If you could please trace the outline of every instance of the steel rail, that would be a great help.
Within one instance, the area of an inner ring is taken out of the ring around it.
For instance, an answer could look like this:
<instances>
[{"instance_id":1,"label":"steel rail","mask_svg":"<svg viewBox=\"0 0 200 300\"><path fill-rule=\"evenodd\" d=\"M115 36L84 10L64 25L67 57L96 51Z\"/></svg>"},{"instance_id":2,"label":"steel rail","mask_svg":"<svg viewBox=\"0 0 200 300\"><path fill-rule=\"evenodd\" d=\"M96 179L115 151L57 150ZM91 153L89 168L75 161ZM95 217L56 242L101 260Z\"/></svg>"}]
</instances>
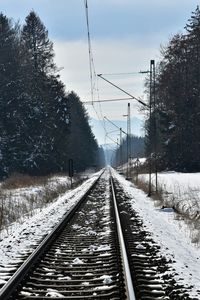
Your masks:
<instances>
[{"instance_id":1,"label":"steel rail","mask_svg":"<svg viewBox=\"0 0 200 300\"><path fill-rule=\"evenodd\" d=\"M17 290L21 282L25 279L28 274L28 273L44 253L56 239L59 232L63 230L74 214L81 205L102 175L104 173L105 169L104 169L99 176L94 182L88 189L78 202L76 202L74 206L66 213L60 221L53 229L50 234L48 234L40 244L34 251L24 262L17 270L4 286L1 288L0 293L0 300L4 300L13 299L12 297L13 293Z\"/></svg>"},{"instance_id":2,"label":"steel rail","mask_svg":"<svg viewBox=\"0 0 200 300\"><path fill-rule=\"evenodd\" d=\"M112 176L110 178L112 194L114 205L115 215L116 219L117 231L119 241L121 252L122 264L125 280L126 291L126 295L128 300L136 300L136 298L133 285L132 282L131 274L126 249L123 235L121 225L119 214L117 206L117 202L116 199L114 186Z\"/></svg>"}]
</instances>

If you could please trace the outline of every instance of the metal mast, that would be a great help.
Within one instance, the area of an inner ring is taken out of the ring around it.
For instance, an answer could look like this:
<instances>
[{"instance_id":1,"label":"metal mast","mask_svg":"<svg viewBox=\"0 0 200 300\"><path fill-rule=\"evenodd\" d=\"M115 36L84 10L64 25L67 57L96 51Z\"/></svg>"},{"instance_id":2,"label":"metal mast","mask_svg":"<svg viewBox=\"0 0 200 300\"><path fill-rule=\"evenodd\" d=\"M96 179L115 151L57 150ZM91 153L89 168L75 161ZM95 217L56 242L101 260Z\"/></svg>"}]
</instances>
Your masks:
<instances>
[{"instance_id":1,"label":"metal mast","mask_svg":"<svg viewBox=\"0 0 200 300\"><path fill-rule=\"evenodd\" d=\"M130 165L131 151L131 145L130 140L131 130L131 126L130 111L130 103L128 103L127 118L127 180L130 176L130 168L129 163Z\"/></svg>"}]
</instances>

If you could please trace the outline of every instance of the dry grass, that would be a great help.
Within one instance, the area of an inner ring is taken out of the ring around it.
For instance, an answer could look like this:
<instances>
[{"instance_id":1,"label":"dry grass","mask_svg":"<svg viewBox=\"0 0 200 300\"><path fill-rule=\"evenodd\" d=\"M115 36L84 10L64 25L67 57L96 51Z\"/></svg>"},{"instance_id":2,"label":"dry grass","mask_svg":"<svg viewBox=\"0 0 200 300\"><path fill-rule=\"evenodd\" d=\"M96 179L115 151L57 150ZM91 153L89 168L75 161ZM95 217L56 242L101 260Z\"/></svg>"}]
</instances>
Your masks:
<instances>
[{"instance_id":1,"label":"dry grass","mask_svg":"<svg viewBox=\"0 0 200 300\"><path fill-rule=\"evenodd\" d=\"M160 188L159 187L157 192L155 192L155 188L152 184L151 186L151 191L152 189L151 198L158 202L158 206L159 205L163 206L165 201L164 202L164 197L163 190ZM133 182L138 188L142 190L148 195L149 193L149 184L146 182L138 178L134 177L133 178Z\"/></svg>"},{"instance_id":2,"label":"dry grass","mask_svg":"<svg viewBox=\"0 0 200 300\"><path fill-rule=\"evenodd\" d=\"M158 190L159 191L155 192L155 186L152 184L151 188L152 192L151 196L154 200L159 201L161 206L173 208L176 212L182 216L183 216L192 220L195 220L200 219L200 191L197 189L193 190L188 186L187 192L182 193L181 188L180 186L176 186L176 189L173 194L166 191L166 187L163 185L158 185ZM137 176L132 176L134 184L138 187L138 188L142 190L147 194L149 193L149 184L141 178L137 178Z\"/></svg>"},{"instance_id":3,"label":"dry grass","mask_svg":"<svg viewBox=\"0 0 200 300\"><path fill-rule=\"evenodd\" d=\"M58 197L67 191L70 187L69 180L59 182L59 180L55 182L55 177L63 176L67 174L54 174L50 176L43 176L39 177L19 174L13 174L1 184L0 195L0 233L1 235L1 230L5 229L8 233L11 224L16 221L19 222L23 222L25 217L28 218L32 217L35 213L51 203ZM38 186L38 192L20 191L13 189L26 188L30 188ZM84 180L80 177L76 176L73 182L73 188L80 184ZM50 181L53 176L53 182Z\"/></svg>"},{"instance_id":4,"label":"dry grass","mask_svg":"<svg viewBox=\"0 0 200 300\"><path fill-rule=\"evenodd\" d=\"M55 188L57 189L50 189L46 187L44 190L44 194L42 198L43 203L45 204L53 202L53 200L57 198L57 197L61 195L69 188L68 185L64 184L60 184Z\"/></svg>"},{"instance_id":5,"label":"dry grass","mask_svg":"<svg viewBox=\"0 0 200 300\"><path fill-rule=\"evenodd\" d=\"M4 181L3 181L1 186L3 190L4 189L13 189L27 187L47 184L49 176L33 176L25 175L17 173L13 173L11 176Z\"/></svg>"},{"instance_id":6,"label":"dry grass","mask_svg":"<svg viewBox=\"0 0 200 300\"><path fill-rule=\"evenodd\" d=\"M24 217L29 218L33 216L35 212L39 211L37 209L41 209L45 207L49 204L53 202L56 198L63 194L68 188L68 185L58 184L55 188L51 188L48 186L43 187L41 194L32 194L22 195L22 198L13 198L12 191L8 192L8 191L4 192L2 189L0 192L0 230L5 229L9 232L9 226L15 221L19 222L23 221Z\"/></svg>"},{"instance_id":7,"label":"dry grass","mask_svg":"<svg viewBox=\"0 0 200 300\"><path fill-rule=\"evenodd\" d=\"M188 225L189 230L189 234L191 241L199 247L200 243L200 192L198 189L194 190L188 187L188 192L183 194L181 190L180 186L177 186L174 193L170 193L166 191L166 187L164 185L159 187L157 193L153 192L151 197L154 201L155 206L173 208L176 213L174 215L174 219L181 221ZM132 178L134 183L138 188L143 190L147 195L149 191L149 187L148 182L146 182L140 178L139 179L133 174ZM154 190L154 186L152 186L152 190ZM178 225L181 226L182 222Z\"/></svg>"},{"instance_id":8,"label":"dry grass","mask_svg":"<svg viewBox=\"0 0 200 300\"><path fill-rule=\"evenodd\" d=\"M2 182L1 187L3 189L11 190L12 189L22 188L34 186L44 186L48 184L48 182L51 178L52 177L66 176L66 173L62 173L54 174L46 176L34 176L26 175L18 173L13 173L11 176ZM85 181L79 176L77 174L75 178L74 176L74 181L73 185L74 187L78 185L82 182Z\"/></svg>"},{"instance_id":9,"label":"dry grass","mask_svg":"<svg viewBox=\"0 0 200 300\"><path fill-rule=\"evenodd\" d=\"M34 209L41 209L50 203L54 201L57 197L65 192L69 187L68 183L58 183L53 185L49 184L49 180L51 176L44 176L40 177L25 175L18 174L14 174L11 176L2 183L0 191L0 231L3 229L9 230L9 225L16 221L20 222L25 217L31 217L34 213ZM22 192L21 196L20 198L18 192L14 191L14 189L34 187L36 186L40 187L37 193Z\"/></svg>"}]
</instances>

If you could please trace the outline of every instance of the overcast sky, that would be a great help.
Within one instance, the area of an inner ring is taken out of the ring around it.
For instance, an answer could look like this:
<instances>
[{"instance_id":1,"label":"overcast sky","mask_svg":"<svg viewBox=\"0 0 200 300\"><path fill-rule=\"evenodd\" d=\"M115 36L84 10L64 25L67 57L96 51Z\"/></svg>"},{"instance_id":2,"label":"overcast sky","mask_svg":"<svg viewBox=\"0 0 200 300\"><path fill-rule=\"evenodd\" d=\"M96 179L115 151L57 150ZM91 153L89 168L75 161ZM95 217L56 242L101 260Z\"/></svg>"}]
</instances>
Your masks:
<instances>
[{"instance_id":1,"label":"overcast sky","mask_svg":"<svg viewBox=\"0 0 200 300\"><path fill-rule=\"evenodd\" d=\"M160 45L167 45L169 39L178 32L183 32L185 24L199 3L197 0L88 0L90 31L94 61L96 72L104 74L133 72L135 74L127 75L105 75L105 77L137 97L142 97L145 101L144 88L144 75L138 74L140 70L148 70L150 58L159 61L159 56ZM91 100L86 22L84 0L0 0L0 7L2 12L8 17L23 24L25 18L32 9L36 11L48 30L50 39L54 42L55 57L57 65L64 68L60 71L61 77L66 86L67 91L74 90L80 97L82 101L86 101ZM93 118L101 117L105 115L112 120L122 119L127 110L127 102L109 102L100 106L96 104L94 108L90 105L87 105L89 115ZM98 81L99 97L101 99L117 98L126 96L115 88L99 79ZM131 111L132 115L142 118L137 104L131 101Z\"/></svg>"}]
</instances>

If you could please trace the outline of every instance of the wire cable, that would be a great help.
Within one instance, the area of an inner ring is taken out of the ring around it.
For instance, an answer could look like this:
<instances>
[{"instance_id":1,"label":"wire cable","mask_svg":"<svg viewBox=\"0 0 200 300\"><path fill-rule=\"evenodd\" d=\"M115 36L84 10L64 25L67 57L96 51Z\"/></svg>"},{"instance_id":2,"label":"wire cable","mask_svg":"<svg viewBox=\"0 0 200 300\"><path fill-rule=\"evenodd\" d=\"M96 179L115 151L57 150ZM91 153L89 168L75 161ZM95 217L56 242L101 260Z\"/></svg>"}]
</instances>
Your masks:
<instances>
[{"instance_id":1,"label":"wire cable","mask_svg":"<svg viewBox=\"0 0 200 300\"><path fill-rule=\"evenodd\" d=\"M114 76L129 75L137 75L141 72L123 72L119 73L102 73L102 75L109 76Z\"/></svg>"},{"instance_id":2,"label":"wire cable","mask_svg":"<svg viewBox=\"0 0 200 300\"><path fill-rule=\"evenodd\" d=\"M90 82L92 106L95 113L105 133L105 137L108 137L108 132L106 128L106 123L103 115L101 103L99 99L98 77L96 73L94 61L93 56L91 40L90 34L89 17L88 8L88 4L87 0L84 0L85 11L86 17L87 32L88 46L89 61L90 77ZM94 102L97 102L99 105L100 116L98 113L95 107L94 106ZM97 94L97 101L94 101L95 95L95 91Z\"/></svg>"},{"instance_id":3,"label":"wire cable","mask_svg":"<svg viewBox=\"0 0 200 300\"><path fill-rule=\"evenodd\" d=\"M90 34L89 20L88 5L87 0L84 0L85 9L86 17L87 32L88 44L89 61L90 75L90 79L91 97L93 103L94 97L95 82L94 78L96 77L96 73L95 69L93 56L92 51L91 41Z\"/></svg>"},{"instance_id":4,"label":"wire cable","mask_svg":"<svg viewBox=\"0 0 200 300\"><path fill-rule=\"evenodd\" d=\"M99 100L99 96L98 83L97 81L97 89L96 86L96 82L98 79L95 69L94 61L93 56L91 41L90 33L89 18L88 8L88 4L87 0L84 0L85 9L86 17L87 32L88 44L89 63L90 73L90 82L92 106L95 113L104 131L106 137L107 133L107 132L105 124L105 119L104 121L101 105L99 101L98 104L99 102L100 113L100 117L96 109L93 104L95 96L95 92L97 92L97 96Z\"/></svg>"}]
</instances>

